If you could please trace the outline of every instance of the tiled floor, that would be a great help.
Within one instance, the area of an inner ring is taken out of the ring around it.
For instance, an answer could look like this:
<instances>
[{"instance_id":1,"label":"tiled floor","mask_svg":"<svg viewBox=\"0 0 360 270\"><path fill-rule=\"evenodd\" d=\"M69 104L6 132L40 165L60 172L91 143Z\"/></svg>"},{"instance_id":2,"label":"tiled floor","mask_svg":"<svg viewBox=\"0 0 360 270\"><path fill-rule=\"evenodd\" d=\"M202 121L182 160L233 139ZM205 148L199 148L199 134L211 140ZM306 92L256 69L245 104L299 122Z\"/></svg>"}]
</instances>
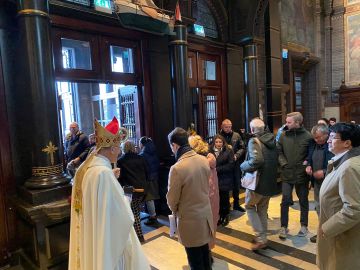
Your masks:
<instances>
[{"instance_id":1,"label":"tiled floor","mask_svg":"<svg viewBox=\"0 0 360 270\"><path fill-rule=\"evenodd\" d=\"M311 191L309 198L310 202L309 223L309 229L311 233L306 237L295 236L300 228L299 220L300 213L296 195L293 196L295 202L289 213L289 223L290 235L288 239L284 241L280 240L277 234L280 227L280 207L281 195L274 197L270 200L269 215L269 229L268 233L269 245L266 249L256 252L251 251L252 229L248 221L246 214L235 211L232 212L232 219L227 227L219 227L216 236L216 247L211 251L215 259L213 269L219 270L226 269L291 269L318 269L315 264L315 258L316 244L310 243L309 238L315 233L318 224L317 215L313 208L313 195ZM168 222L166 217L159 217L159 225L154 228L144 225L144 230L146 242L143 247L153 269L168 270L181 270L188 269L186 255L183 247L176 240L169 237L168 232Z\"/></svg>"}]
</instances>

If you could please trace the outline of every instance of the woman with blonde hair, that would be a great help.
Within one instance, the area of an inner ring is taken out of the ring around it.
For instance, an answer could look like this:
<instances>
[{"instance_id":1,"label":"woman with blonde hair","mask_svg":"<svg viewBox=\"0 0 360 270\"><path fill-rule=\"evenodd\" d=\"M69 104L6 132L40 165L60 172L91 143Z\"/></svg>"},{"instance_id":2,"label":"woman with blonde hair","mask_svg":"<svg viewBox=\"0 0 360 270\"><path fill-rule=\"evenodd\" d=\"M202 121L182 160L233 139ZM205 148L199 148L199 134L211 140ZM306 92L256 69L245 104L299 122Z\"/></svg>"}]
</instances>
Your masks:
<instances>
[{"instance_id":1,"label":"woman with blonde hair","mask_svg":"<svg viewBox=\"0 0 360 270\"><path fill-rule=\"evenodd\" d=\"M216 159L213 153L209 153L209 146L199 135L189 136L189 144L192 149L198 154L205 156L208 160L211 171L209 182L209 195L213 218L214 231L216 232L217 224L219 217L219 197L218 180L216 168ZM209 244L209 248L212 249L215 245L214 241L215 239L215 234L213 240Z\"/></svg>"}]
</instances>

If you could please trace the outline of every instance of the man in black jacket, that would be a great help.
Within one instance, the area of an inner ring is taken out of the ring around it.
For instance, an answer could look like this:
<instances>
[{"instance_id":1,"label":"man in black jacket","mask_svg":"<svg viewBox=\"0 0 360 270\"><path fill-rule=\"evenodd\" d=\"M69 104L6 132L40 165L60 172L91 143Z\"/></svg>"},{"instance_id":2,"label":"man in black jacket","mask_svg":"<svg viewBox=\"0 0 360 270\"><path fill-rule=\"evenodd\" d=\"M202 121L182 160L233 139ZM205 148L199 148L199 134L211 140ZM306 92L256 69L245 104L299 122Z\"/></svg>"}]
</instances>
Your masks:
<instances>
[{"instance_id":1,"label":"man in black jacket","mask_svg":"<svg viewBox=\"0 0 360 270\"><path fill-rule=\"evenodd\" d=\"M68 163L68 168L75 168L79 166L86 158L90 149L90 145L88 137L84 133L80 131L78 123L74 122L69 126L70 132L66 137L64 146L65 150L65 158L67 165Z\"/></svg>"},{"instance_id":2,"label":"man in black jacket","mask_svg":"<svg viewBox=\"0 0 360 270\"><path fill-rule=\"evenodd\" d=\"M312 184L314 188L314 193L315 205L318 216L320 212L319 197L319 193L321 185L324 179L327 168L328 162L334 155L329 151L328 146L327 140L329 135L329 131L328 127L322 124L318 124L313 127L311 131L313 138L309 145L308 152L306 172L311 178ZM310 239L311 242L316 242L316 235L312 237Z\"/></svg>"},{"instance_id":3,"label":"man in black jacket","mask_svg":"<svg viewBox=\"0 0 360 270\"><path fill-rule=\"evenodd\" d=\"M222 123L221 128L220 135L222 135L229 146L231 146L234 153L234 159L235 163L234 167L233 190L232 195L234 200L233 205L233 209L238 211L245 212L244 208L240 206L239 201L240 176L240 163L244 160L246 151L244 143L239 133L232 131L232 124L229 119L225 119Z\"/></svg>"}]
</instances>

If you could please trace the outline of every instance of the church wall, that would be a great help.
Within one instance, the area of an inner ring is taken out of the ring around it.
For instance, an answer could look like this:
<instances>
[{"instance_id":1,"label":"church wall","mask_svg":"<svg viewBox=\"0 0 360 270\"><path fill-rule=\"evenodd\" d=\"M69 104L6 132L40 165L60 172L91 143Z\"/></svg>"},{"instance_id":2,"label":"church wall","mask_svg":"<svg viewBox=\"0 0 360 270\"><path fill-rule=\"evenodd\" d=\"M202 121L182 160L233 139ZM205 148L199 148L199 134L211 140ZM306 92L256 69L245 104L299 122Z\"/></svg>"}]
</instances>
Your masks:
<instances>
[{"instance_id":1,"label":"church wall","mask_svg":"<svg viewBox=\"0 0 360 270\"><path fill-rule=\"evenodd\" d=\"M316 1L300 0L281 0L281 34L283 43L297 44L309 49L312 53L315 49L314 38L315 37L314 30L314 15L313 17L314 3Z\"/></svg>"},{"instance_id":2,"label":"church wall","mask_svg":"<svg viewBox=\"0 0 360 270\"><path fill-rule=\"evenodd\" d=\"M304 110L306 113L306 117L304 117L304 126L309 130L311 130L312 126L316 124L320 114L320 109L322 108L317 105L321 99L319 92L317 89L317 82L319 78L319 69L318 65L314 65L306 72L305 79L305 92L303 96Z\"/></svg>"},{"instance_id":3,"label":"church wall","mask_svg":"<svg viewBox=\"0 0 360 270\"><path fill-rule=\"evenodd\" d=\"M334 7L336 11L335 12L331 19L332 21L332 39L330 56L332 59L331 71L332 75L331 86L332 91L339 89L342 80L344 80L345 72L344 59L345 55L344 53L345 49L344 38L344 25L343 6L338 6ZM337 96L333 97L332 101L337 101L336 97Z\"/></svg>"}]
</instances>

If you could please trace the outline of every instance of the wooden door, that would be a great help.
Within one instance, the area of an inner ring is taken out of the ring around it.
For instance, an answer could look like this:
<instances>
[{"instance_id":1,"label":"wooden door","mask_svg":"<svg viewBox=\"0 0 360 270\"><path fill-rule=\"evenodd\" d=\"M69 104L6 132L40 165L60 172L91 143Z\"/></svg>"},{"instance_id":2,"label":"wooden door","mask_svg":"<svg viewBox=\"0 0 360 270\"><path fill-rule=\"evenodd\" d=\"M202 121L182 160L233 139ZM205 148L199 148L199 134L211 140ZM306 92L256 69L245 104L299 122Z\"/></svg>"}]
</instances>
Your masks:
<instances>
[{"instance_id":1,"label":"wooden door","mask_svg":"<svg viewBox=\"0 0 360 270\"><path fill-rule=\"evenodd\" d=\"M225 79L223 70L223 54L220 52L205 53L203 50L199 51L195 50L189 50L188 55L188 78L189 86L193 94L193 113L196 124L197 132L207 140L210 141L213 136L218 132L223 115L223 97L225 94Z\"/></svg>"}]
</instances>

